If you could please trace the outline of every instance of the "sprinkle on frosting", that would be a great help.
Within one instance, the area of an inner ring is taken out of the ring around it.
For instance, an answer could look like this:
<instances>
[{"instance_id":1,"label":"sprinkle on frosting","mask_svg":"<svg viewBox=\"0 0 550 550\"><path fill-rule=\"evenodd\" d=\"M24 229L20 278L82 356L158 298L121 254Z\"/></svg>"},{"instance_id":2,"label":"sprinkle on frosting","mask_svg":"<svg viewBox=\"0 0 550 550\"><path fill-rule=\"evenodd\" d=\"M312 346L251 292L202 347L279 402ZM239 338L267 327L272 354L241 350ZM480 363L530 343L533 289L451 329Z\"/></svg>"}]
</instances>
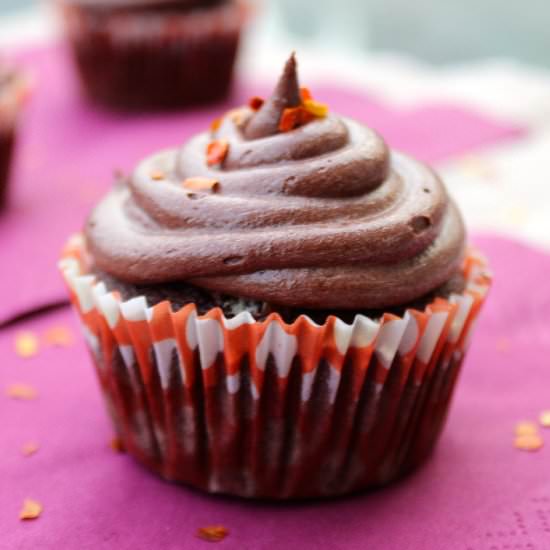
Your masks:
<instances>
[{"instance_id":1,"label":"sprinkle on frosting","mask_svg":"<svg viewBox=\"0 0 550 550\"><path fill-rule=\"evenodd\" d=\"M279 132L287 132L310 122L316 117L302 106L297 106L299 107L288 108L283 111L279 125Z\"/></svg>"},{"instance_id":2,"label":"sprinkle on frosting","mask_svg":"<svg viewBox=\"0 0 550 550\"><path fill-rule=\"evenodd\" d=\"M220 127L223 119L221 118L223 117L218 117L212 121L210 125L210 130L212 133L217 131Z\"/></svg>"},{"instance_id":3,"label":"sprinkle on frosting","mask_svg":"<svg viewBox=\"0 0 550 550\"><path fill-rule=\"evenodd\" d=\"M184 188L191 190L199 190L216 192L219 188L219 181L213 178L195 177L185 179L182 184Z\"/></svg>"},{"instance_id":4,"label":"sprinkle on frosting","mask_svg":"<svg viewBox=\"0 0 550 550\"><path fill-rule=\"evenodd\" d=\"M305 99L303 105L305 110L312 115L317 118L325 118L328 114L328 105L319 102L312 99Z\"/></svg>"},{"instance_id":5,"label":"sprinkle on frosting","mask_svg":"<svg viewBox=\"0 0 550 550\"><path fill-rule=\"evenodd\" d=\"M308 87L301 87L300 90L300 95L302 102L305 102L309 100L313 100L313 97Z\"/></svg>"},{"instance_id":6,"label":"sprinkle on frosting","mask_svg":"<svg viewBox=\"0 0 550 550\"><path fill-rule=\"evenodd\" d=\"M250 98L248 105L253 111L257 111L262 107L264 103L264 99L258 96L253 96L255 97Z\"/></svg>"},{"instance_id":7,"label":"sprinkle on frosting","mask_svg":"<svg viewBox=\"0 0 550 550\"><path fill-rule=\"evenodd\" d=\"M229 151L229 142L224 139L220 140L216 140L212 141L208 144L206 152L207 158L207 163L209 166L213 166L221 164L225 159Z\"/></svg>"},{"instance_id":8,"label":"sprinkle on frosting","mask_svg":"<svg viewBox=\"0 0 550 550\"><path fill-rule=\"evenodd\" d=\"M151 173L151 178L156 181L164 180L165 176L164 172L158 170Z\"/></svg>"}]
</instances>

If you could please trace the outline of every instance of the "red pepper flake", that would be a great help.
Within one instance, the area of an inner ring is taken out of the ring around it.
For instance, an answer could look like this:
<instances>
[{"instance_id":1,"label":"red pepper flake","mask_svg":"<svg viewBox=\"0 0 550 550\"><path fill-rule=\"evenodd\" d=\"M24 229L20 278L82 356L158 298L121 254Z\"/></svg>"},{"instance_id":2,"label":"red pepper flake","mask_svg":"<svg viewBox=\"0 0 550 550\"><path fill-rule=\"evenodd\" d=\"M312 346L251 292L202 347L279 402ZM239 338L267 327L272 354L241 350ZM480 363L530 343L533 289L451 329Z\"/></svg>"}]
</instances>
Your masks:
<instances>
[{"instance_id":1,"label":"red pepper flake","mask_svg":"<svg viewBox=\"0 0 550 550\"><path fill-rule=\"evenodd\" d=\"M218 117L211 122L210 126L210 130L211 132L215 132L220 128L222 121L222 117Z\"/></svg>"},{"instance_id":2,"label":"red pepper flake","mask_svg":"<svg viewBox=\"0 0 550 550\"><path fill-rule=\"evenodd\" d=\"M164 179L165 177L165 175L163 171L157 170L158 171L153 171L150 176L154 181L159 181Z\"/></svg>"},{"instance_id":3,"label":"red pepper flake","mask_svg":"<svg viewBox=\"0 0 550 550\"><path fill-rule=\"evenodd\" d=\"M309 113L302 105L297 107L289 108L284 109L279 126L279 130L282 132L287 132L292 130L309 122L315 118L313 114Z\"/></svg>"},{"instance_id":4,"label":"red pepper flake","mask_svg":"<svg viewBox=\"0 0 550 550\"><path fill-rule=\"evenodd\" d=\"M207 164L210 166L221 164L225 159L228 153L229 149L229 142L223 139L221 140L214 140L208 144L206 153L207 155Z\"/></svg>"},{"instance_id":5,"label":"red pepper flake","mask_svg":"<svg viewBox=\"0 0 550 550\"><path fill-rule=\"evenodd\" d=\"M183 181L182 186L187 189L194 190L203 190L208 191L217 192L219 188L219 181L215 179L202 177L191 177L193 178L188 178Z\"/></svg>"},{"instance_id":6,"label":"red pepper flake","mask_svg":"<svg viewBox=\"0 0 550 550\"><path fill-rule=\"evenodd\" d=\"M70 346L73 342L73 337L72 333L68 328L61 326L57 326L51 328L47 330L44 337L47 344L51 346L64 347Z\"/></svg>"},{"instance_id":7,"label":"red pepper flake","mask_svg":"<svg viewBox=\"0 0 550 550\"><path fill-rule=\"evenodd\" d=\"M43 510L43 507L41 503L32 499L28 498L24 500L22 508L19 514L19 518L22 520L33 520L38 518L41 514Z\"/></svg>"},{"instance_id":8,"label":"red pepper flake","mask_svg":"<svg viewBox=\"0 0 550 550\"><path fill-rule=\"evenodd\" d=\"M303 103L304 102L308 100L313 100L313 97L308 87L301 87L300 90L300 95Z\"/></svg>"},{"instance_id":9,"label":"red pepper flake","mask_svg":"<svg viewBox=\"0 0 550 550\"><path fill-rule=\"evenodd\" d=\"M15 342L15 350L18 356L25 358L29 358L35 356L38 352L39 345L38 338L32 332L26 331L27 332L22 332L16 335Z\"/></svg>"},{"instance_id":10,"label":"red pepper flake","mask_svg":"<svg viewBox=\"0 0 550 550\"><path fill-rule=\"evenodd\" d=\"M126 452L126 448L121 438L117 437L113 437L110 442L110 446L115 452L120 453L124 453Z\"/></svg>"},{"instance_id":11,"label":"red pepper flake","mask_svg":"<svg viewBox=\"0 0 550 550\"><path fill-rule=\"evenodd\" d=\"M37 443L33 442L29 442L22 446L21 453L25 456L31 456L35 454L39 450L39 446Z\"/></svg>"},{"instance_id":12,"label":"red pepper flake","mask_svg":"<svg viewBox=\"0 0 550 550\"><path fill-rule=\"evenodd\" d=\"M211 542L220 542L229 535L229 530L223 526L219 525L216 525L199 528L197 531L197 536L203 540Z\"/></svg>"},{"instance_id":13,"label":"red pepper flake","mask_svg":"<svg viewBox=\"0 0 550 550\"><path fill-rule=\"evenodd\" d=\"M264 103L264 99L258 96L253 96L249 101L249 106L252 110L257 111L262 107Z\"/></svg>"},{"instance_id":14,"label":"red pepper flake","mask_svg":"<svg viewBox=\"0 0 550 550\"><path fill-rule=\"evenodd\" d=\"M24 384L13 384L7 388L6 393L8 396L14 399L25 400L34 400L37 396L37 391L31 386Z\"/></svg>"}]
</instances>

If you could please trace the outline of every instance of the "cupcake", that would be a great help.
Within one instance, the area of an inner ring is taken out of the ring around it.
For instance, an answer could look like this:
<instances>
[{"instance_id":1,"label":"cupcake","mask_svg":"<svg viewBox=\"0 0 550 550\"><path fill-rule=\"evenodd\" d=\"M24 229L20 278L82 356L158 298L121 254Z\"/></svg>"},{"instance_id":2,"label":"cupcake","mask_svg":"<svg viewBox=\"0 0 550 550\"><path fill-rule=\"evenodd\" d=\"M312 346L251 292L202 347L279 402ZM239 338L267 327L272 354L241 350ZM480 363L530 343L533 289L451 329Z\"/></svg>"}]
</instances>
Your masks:
<instances>
[{"instance_id":1,"label":"cupcake","mask_svg":"<svg viewBox=\"0 0 550 550\"><path fill-rule=\"evenodd\" d=\"M353 120L340 118L298 84L295 56L290 58L270 99L253 98L248 106L229 112L177 150L162 151L144 160L127 180L119 181L90 215L83 233L69 240L60 265L83 326L115 429L130 454L165 478L212 492L255 498L288 499L335 496L383 485L412 470L428 456L440 434L474 324L490 283L485 259L467 245L462 218L437 175L423 164L389 148L376 132Z\"/></svg>"},{"instance_id":2,"label":"cupcake","mask_svg":"<svg viewBox=\"0 0 550 550\"><path fill-rule=\"evenodd\" d=\"M67 34L84 90L91 99L108 107L127 110L160 109L172 109L215 101L224 98L229 92L244 14L243 0L58 0L64 17Z\"/></svg>"},{"instance_id":3,"label":"cupcake","mask_svg":"<svg viewBox=\"0 0 550 550\"><path fill-rule=\"evenodd\" d=\"M27 84L21 74L9 64L5 63L0 60L0 210L7 204L8 184L11 164L15 142L17 124L19 117L21 107L27 92Z\"/></svg>"}]
</instances>

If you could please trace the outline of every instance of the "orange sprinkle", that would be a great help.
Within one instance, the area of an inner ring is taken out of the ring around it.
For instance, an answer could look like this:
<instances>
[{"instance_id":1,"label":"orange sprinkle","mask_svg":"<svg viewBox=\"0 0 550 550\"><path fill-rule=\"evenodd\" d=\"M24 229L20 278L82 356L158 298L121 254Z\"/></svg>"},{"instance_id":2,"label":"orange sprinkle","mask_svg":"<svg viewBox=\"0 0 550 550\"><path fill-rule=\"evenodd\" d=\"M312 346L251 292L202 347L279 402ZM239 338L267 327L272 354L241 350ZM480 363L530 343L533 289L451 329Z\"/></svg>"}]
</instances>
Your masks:
<instances>
[{"instance_id":1,"label":"orange sprinkle","mask_svg":"<svg viewBox=\"0 0 550 550\"><path fill-rule=\"evenodd\" d=\"M23 358L29 358L35 356L38 352L39 344L38 339L32 332L26 331L27 332L22 332L16 335L15 344L15 350L18 355Z\"/></svg>"},{"instance_id":2,"label":"orange sprinkle","mask_svg":"<svg viewBox=\"0 0 550 550\"><path fill-rule=\"evenodd\" d=\"M33 442L29 442L22 446L21 453L25 456L30 456L34 454L39 451L39 446L37 443Z\"/></svg>"},{"instance_id":3,"label":"orange sprinkle","mask_svg":"<svg viewBox=\"0 0 550 550\"><path fill-rule=\"evenodd\" d=\"M31 386L24 384L13 384L7 388L6 393L8 396L14 399L25 400L34 400L37 396L37 391Z\"/></svg>"},{"instance_id":4,"label":"orange sprinkle","mask_svg":"<svg viewBox=\"0 0 550 550\"><path fill-rule=\"evenodd\" d=\"M515 435L519 437L520 436L525 436L534 435L538 434L538 429L537 425L533 422L527 421L523 421L516 424L515 431Z\"/></svg>"},{"instance_id":5,"label":"orange sprinkle","mask_svg":"<svg viewBox=\"0 0 550 550\"><path fill-rule=\"evenodd\" d=\"M197 177L192 178L188 178L184 180L182 184L184 188L192 190L207 190L215 192L219 189L219 181L211 178Z\"/></svg>"},{"instance_id":6,"label":"orange sprinkle","mask_svg":"<svg viewBox=\"0 0 550 550\"><path fill-rule=\"evenodd\" d=\"M308 87L301 87L300 90L300 95L303 102L307 101L308 100L313 100L313 97Z\"/></svg>"},{"instance_id":7,"label":"orange sprinkle","mask_svg":"<svg viewBox=\"0 0 550 550\"><path fill-rule=\"evenodd\" d=\"M25 499L21 510L18 517L22 520L33 520L38 518L41 514L43 510L43 507L41 503L35 500L31 499Z\"/></svg>"},{"instance_id":8,"label":"orange sprinkle","mask_svg":"<svg viewBox=\"0 0 550 550\"><path fill-rule=\"evenodd\" d=\"M540 450L543 446L543 440L541 436L534 434L529 435L523 435L516 437L514 441L514 445L517 449L530 452L534 452Z\"/></svg>"},{"instance_id":9,"label":"orange sprinkle","mask_svg":"<svg viewBox=\"0 0 550 550\"><path fill-rule=\"evenodd\" d=\"M46 331L45 336L45 340L48 345L62 347L66 347L70 346L73 342L73 337L72 333L68 328L61 326L57 326L51 328Z\"/></svg>"},{"instance_id":10,"label":"orange sprinkle","mask_svg":"<svg viewBox=\"0 0 550 550\"><path fill-rule=\"evenodd\" d=\"M124 453L126 452L126 448L122 440L118 437L113 437L110 442L110 446L115 452L120 453Z\"/></svg>"},{"instance_id":11,"label":"orange sprinkle","mask_svg":"<svg viewBox=\"0 0 550 550\"><path fill-rule=\"evenodd\" d=\"M222 122L222 117L218 117L211 122L210 127L210 131L213 132L217 131L220 127Z\"/></svg>"},{"instance_id":12,"label":"orange sprinkle","mask_svg":"<svg viewBox=\"0 0 550 550\"><path fill-rule=\"evenodd\" d=\"M310 113L302 106L290 108L284 109L279 125L279 130L282 132L288 132L313 120L314 116Z\"/></svg>"},{"instance_id":13,"label":"orange sprinkle","mask_svg":"<svg viewBox=\"0 0 550 550\"><path fill-rule=\"evenodd\" d=\"M151 173L151 179L158 181L162 180L166 177L165 176L164 172L158 170Z\"/></svg>"},{"instance_id":14,"label":"orange sprinkle","mask_svg":"<svg viewBox=\"0 0 550 550\"><path fill-rule=\"evenodd\" d=\"M257 111L263 106L264 102L262 98L258 96L255 96L250 99L248 104L251 109L255 111Z\"/></svg>"},{"instance_id":15,"label":"orange sprinkle","mask_svg":"<svg viewBox=\"0 0 550 550\"><path fill-rule=\"evenodd\" d=\"M225 159L229 151L229 144L227 140L214 140L208 144L206 153L207 155L207 164L210 166L221 164Z\"/></svg>"},{"instance_id":16,"label":"orange sprinkle","mask_svg":"<svg viewBox=\"0 0 550 550\"><path fill-rule=\"evenodd\" d=\"M545 428L550 428L550 410L545 410L540 413L539 418L539 423Z\"/></svg>"},{"instance_id":17,"label":"orange sprinkle","mask_svg":"<svg viewBox=\"0 0 550 550\"><path fill-rule=\"evenodd\" d=\"M329 110L328 105L316 101L311 99L308 99L303 102L305 110L318 118L323 118L327 116Z\"/></svg>"},{"instance_id":18,"label":"orange sprinkle","mask_svg":"<svg viewBox=\"0 0 550 550\"><path fill-rule=\"evenodd\" d=\"M199 528L197 531L197 537L210 542L218 542L222 540L228 536L229 530L223 526L219 525L210 526Z\"/></svg>"}]
</instances>

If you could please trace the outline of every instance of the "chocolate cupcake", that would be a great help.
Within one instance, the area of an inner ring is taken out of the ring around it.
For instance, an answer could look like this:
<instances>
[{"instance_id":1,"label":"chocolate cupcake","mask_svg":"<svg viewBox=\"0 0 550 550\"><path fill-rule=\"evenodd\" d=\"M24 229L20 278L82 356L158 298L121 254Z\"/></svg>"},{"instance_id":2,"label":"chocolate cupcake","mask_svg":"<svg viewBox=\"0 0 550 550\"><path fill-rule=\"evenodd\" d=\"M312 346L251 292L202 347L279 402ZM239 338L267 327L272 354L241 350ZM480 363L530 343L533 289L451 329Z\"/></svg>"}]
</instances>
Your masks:
<instances>
[{"instance_id":1,"label":"chocolate cupcake","mask_svg":"<svg viewBox=\"0 0 550 550\"><path fill-rule=\"evenodd\" d=\"M107 107L126 110L173 109L220 100L228 94L244 16L243 0L58 0L63 13L68 37L84 90L91 99Z\"/></svg>"},{"instance_id":2,"label":"chocolate cupcake","mask_svg":"<svg viewBox=\"0 0 550 550\"><path fill-rule=\"evenodd\" d=\"M11 66L5 63L0 60L0 210L7 204L8 184L16 136L17 125L22 104L27 94L28 86L25 80L19 72Z\"/></svg>"},{"instance_id":3,"label":"chocolate cupcake","mask_svg":"<svg viewBox=\"0 0 550 550\"><path fill-rule=\"evenodd\" d=\"M114 425L129 452L161 476L209 491L243 496L282 499L339 495L385 484L419 465L429 454L441 430L476 317L491 283L484 259L467 246L462 218L437 175L426 166L389 148L377 133L353 120L337 117L298 85L295 59L291 56L271 99L252 98L249 106L231 111L178 150L163 151L144 160L129 179L119 182L91 214L83 234L71 239L60 262L73 302L80 315Z\"/></svg>"}]
</instances>

